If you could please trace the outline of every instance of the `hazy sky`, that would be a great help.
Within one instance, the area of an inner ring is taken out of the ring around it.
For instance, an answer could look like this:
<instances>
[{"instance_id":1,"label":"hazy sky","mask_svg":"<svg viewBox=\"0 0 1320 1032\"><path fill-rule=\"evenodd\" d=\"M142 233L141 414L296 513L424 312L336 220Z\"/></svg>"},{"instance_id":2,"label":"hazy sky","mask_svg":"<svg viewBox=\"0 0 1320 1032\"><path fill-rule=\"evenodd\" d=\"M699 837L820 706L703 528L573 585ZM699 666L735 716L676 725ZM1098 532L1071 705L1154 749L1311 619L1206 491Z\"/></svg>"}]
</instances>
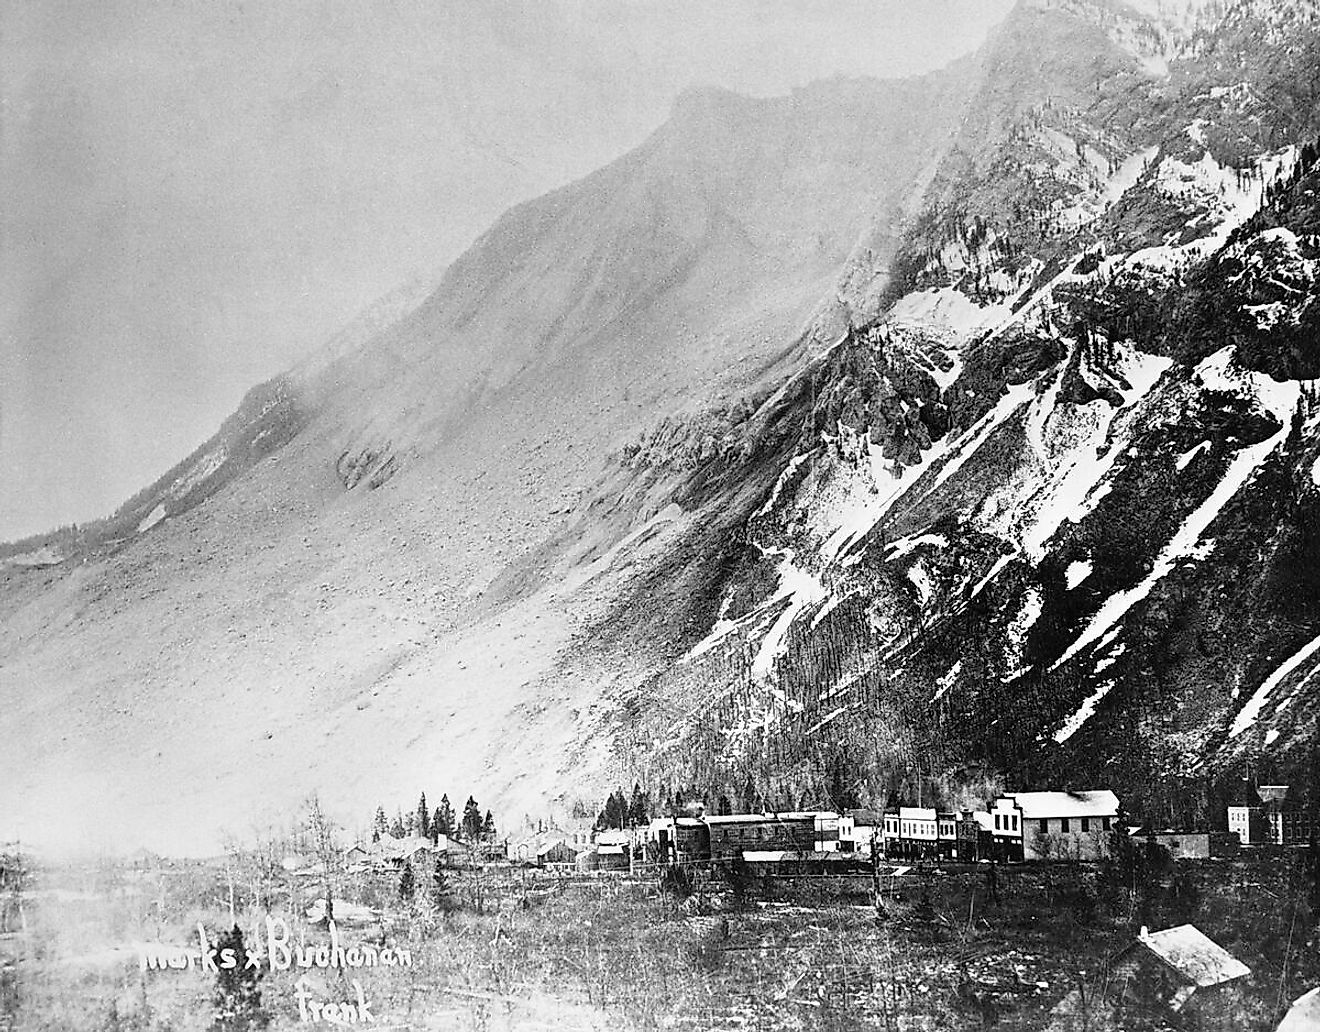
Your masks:
<instances>
[{"instance_id":1,"label":"hazy sky","mask_svg":"<svg viewBox=\"0 0 1320 1032\"><path fill-rule=\"evenodd\" d=\"M895 76L928 70L976 47L1012 0L728 0L675 3L619 0L7 0L0 11L0 540L107 513L206 438L252 385L281 370L395 285L440 270L506 207L591 171L635 145L664 120L675 95L688 85L711 83L765 96L833 74Z\"/></svg>"}]
</instances>

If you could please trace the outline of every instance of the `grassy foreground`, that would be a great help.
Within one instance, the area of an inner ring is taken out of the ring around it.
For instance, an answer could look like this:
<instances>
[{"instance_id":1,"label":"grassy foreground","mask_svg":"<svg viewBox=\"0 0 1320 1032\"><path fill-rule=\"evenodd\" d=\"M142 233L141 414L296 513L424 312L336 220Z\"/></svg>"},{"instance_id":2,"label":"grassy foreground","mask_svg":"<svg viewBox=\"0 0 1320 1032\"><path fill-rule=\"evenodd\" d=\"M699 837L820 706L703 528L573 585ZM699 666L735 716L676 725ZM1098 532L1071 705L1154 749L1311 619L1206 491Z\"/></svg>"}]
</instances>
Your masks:
<instances>
[{"instance_id":1,"label":"grassy foreground","mask_svg":"<svg viewBox=\"0 0 1320 1032\"><path fill-rule=\"evenodd\" d=\"M736 895L722 878L699 873L687 898L662 889L658 881L605 875L563 876L504 868L449 872L449 894L442 907L426 900L399 902L396 876L361 876L340 884L340 944L385 944L410 950L411 967L262 971L259 986L270 1029L328 1026L301 1013L295 983L305 975L304 995L322 1001L354 1001L358 980L373 1018L368 1027L418 1030L639 1029L1103 1029L1115 1026L1099 1000L1105 987L1106 961L1144 922L1155 928L1190 920L1253 968L1235 1007L1234 1028L1271 1029L1290 1000L1320 982L1304 869L1293 857L1258 857L1243 861L1181 865L1133 886L1108 869L1068 866L1001 868L994 902L984 868L917 871L884 881L884 917L877 917L867 879L751 883ZM213 1022L216 976L199 970L140 970L137 942L161 942L196 948L200 922L212 940L231 926L230 883L223 865L178 862L141 871L110 865L37 871L23 886L21 914L10 895L0 947L0 1028L77 1032L206 1030ZM327 944L328 930L303 915L322 890L320 880L281 875L252 892L236 886L234 914L249 947L265 948L267 913L286 919L293 943ZM356 922L349 901L374 908Z\"/></svg>"}]
</instances>

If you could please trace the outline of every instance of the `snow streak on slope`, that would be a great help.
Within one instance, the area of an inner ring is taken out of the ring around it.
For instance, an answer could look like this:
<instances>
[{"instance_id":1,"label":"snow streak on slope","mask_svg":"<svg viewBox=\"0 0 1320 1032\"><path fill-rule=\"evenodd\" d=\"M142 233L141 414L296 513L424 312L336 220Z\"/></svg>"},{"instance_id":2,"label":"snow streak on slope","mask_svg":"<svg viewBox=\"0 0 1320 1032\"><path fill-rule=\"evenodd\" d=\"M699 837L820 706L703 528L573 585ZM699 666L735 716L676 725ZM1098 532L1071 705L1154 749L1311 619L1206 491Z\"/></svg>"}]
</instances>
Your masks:
<instances>
[{"instance_id":1,"label":"snow streak on slope","mask_svg":"<svg viewBox=\"0 0 1320 1032\"><path fill-rule=\"evenodd\" d=\"M1318 636L1274 671L1260 686L1235 717L1229 732L1230 738L1235 738L1254 724L1273 691L1292 673L1320 652L1320 636Z\"/></svg>"},{"instance_id":2,"label":"snow streak on slope","mask_svg":"<svg viewBox=\"0 0 1320 1032\"><path fill-rule=\"evenodd\" d=\"M786 549L761 549L765 555L777 554L781 557L779 567L780 587L772 602L788 599L789 603L764 637L752 666L752 673L755 678L764 680L769 677L775 662L785 651L788 631L799 614L808 607L824 600L827 592L818 579L795 564L793 551Z\"/></svg>"}]
</instances>

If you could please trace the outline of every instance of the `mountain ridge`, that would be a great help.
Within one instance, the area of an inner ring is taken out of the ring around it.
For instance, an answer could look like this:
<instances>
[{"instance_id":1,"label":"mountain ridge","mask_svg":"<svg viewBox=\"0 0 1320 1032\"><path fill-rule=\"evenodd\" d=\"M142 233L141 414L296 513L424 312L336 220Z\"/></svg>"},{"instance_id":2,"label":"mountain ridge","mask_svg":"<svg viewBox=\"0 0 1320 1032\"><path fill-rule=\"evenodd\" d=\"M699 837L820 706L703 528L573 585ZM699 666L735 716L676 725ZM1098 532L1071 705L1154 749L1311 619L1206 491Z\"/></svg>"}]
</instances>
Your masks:
<instances>
[{"instance_id":1,"label":"mountain ridge","mask_svg":"<svg viewBox=\"0 0 1320 1032\"><path fill-rule=\"evenodd\" d=\"M1123 4L1021 3L983 50L949 71L902 83L828 82L773 101L698 90L644 146L582 181L510 211L398 322L273 390L229 434L255 458L213 492L67 569L10 564L0 573L5 673L26 686L15 717L31 739L7 771L12 812L37 814L74 790L90 791L138 833L167 822L205 837L188 799L143 801L84 781L53 789L33 755L60 756L146 784L198 759L219 773L207 817L232 822L319 784L332 804L363 811L418 784L470 784L503 815L569 805L623 779L707 794L750 784L764 800L816 798L839 786L870 801L927 784L950 797L1006 777L1027 786L1103 780L1152 810L1210 815L1246 753L1306 784L1298 760L1314 729L1280 719L1303 708L1320 614L1284 590L1313 587L1313 385L1310 349L1315 275L1313 112L1300 120L1314 30L1277 45L1278 23L1247 4L1202 7L1216 31L1183 22L1162 66L1132 48L1142 12ZM280 448L253 452L267 412L290 416ZM119 742L157 744L157 754L124 759ZM70 746L57 714L89 736ZM1231 650L1234 622L1254 637Z\"/></svg>"}]
</instances>

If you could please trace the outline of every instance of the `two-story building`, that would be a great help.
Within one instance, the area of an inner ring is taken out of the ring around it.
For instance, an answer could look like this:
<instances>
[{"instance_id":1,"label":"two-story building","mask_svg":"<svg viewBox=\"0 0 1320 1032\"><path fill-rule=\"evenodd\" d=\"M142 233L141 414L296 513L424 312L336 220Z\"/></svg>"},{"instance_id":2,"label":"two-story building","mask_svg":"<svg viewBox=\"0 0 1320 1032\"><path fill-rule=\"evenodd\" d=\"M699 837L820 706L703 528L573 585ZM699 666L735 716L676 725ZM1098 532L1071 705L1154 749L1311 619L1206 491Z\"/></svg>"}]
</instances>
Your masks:
<instances>
[{"instance_id":1,"label":"two-story building","mask_svg":"<svg viewBox=\"0 0 1320 1032\"><path fill-rule=\"evenodd\" d=\"M1118 797L1109 789L1077 792L1026 792L1006 793L995 800L991 810L992 832L997 855L1004 859L1041 860L1096 860L1108 855L1110 838L1119 812Z\"/></svg>"},{"instance_id":2,"label":"two-story building","mask_svg":"<svg viewBox=\"0 0 1320 1032\"><path fill-rule=\"evenodd\" d=\"M762 852L767 851L814 852L816 843L816 821L814 812L798 814L760 813L759 814L707 815L703 821L709 832L709 856L714 859L740 858L744 851Z\"/></svg>"},{"instance_id":3,"label":"two-story building","mask_svg":"<svg viewBox=\"0 0 1320 1032\"><path fill-rule=\"evenodd\" d=\"M878 811L867 809L851 809L840 815L839 822L839 847L840 851L863 856L871 856L873 849L879 850L882 846L884 814Z\"/></svg>"},{"instance_id":4,"label":"two-story building","mask_svg":"<svg viewBox=\"0 0 1320 1032\"><path fill-rule=\"evenodd\" d=\"M708 859L710 855L710 833L706 823L702 818L665 816L652 819L645 830L646 854L648 861L660 863L675 863Z\"/></svg>"},{"instance_id":5,"label":"two-story building","mask_svg":"<svg viewBox=\"0 0 1320 1032\"><path fill-rule=\"evenodd\" d=\"M938 850L939 830L937 811L933 808L901 806L896 809L886 811L884 815L884 848L886 855L912 859L935 856Z\"/></svg>"}]
</instances>

